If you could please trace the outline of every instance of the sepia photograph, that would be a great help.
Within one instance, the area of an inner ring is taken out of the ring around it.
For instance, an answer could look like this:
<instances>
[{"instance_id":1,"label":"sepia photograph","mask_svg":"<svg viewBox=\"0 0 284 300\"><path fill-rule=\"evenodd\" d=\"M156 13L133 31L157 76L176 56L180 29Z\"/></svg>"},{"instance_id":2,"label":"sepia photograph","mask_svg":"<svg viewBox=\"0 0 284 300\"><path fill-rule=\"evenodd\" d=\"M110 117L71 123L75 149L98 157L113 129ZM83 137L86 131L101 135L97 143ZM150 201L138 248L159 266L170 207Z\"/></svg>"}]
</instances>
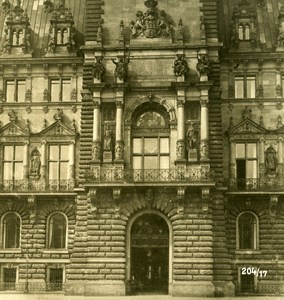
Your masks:
<instances>
[{"instance_id":1,"label":"sepia photograph","mask_svg":"<svg viewBox=\"0 0 284 300\"><path fill-rule=\"evenodd\" d=\"M284 0L0 0L0 300L79 300L83 299L120 300L247 299L284 300L284 14Z\"/></svg>"}]
</instances>

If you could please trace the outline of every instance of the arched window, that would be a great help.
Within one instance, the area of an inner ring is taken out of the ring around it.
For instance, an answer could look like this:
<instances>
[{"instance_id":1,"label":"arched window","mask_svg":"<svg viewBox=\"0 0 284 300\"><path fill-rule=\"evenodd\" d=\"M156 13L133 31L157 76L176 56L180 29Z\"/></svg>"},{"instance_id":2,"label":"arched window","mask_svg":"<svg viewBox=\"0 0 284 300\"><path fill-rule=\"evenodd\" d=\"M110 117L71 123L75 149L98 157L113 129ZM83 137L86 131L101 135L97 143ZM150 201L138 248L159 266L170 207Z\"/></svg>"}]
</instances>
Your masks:
<instances>
[{"instance_id":1,"label":"arched window","mask_svg":"<svg viewBox=\"0 0 284 300\"><path fill-rule=\"evenodd\" d=\"M19 248L20 246L20 239L21 221L20 216L17 214L12 212L4 215L2 219L2 247L6 249L9 248Z\"/></svg>"},{"instance_id":2,"label":"arched window","mask_svg":"<svg viewBox=\"0 0 284 300\"><path fill-rule=\"evenodd\" d=\"M132 141L133 165L133 169L138 170L151 170L170 169L170 149L169 126L169 118L164 108L157 103L153 103L149 104L146 102L136 114L133 121Z\"/></svg>"},{"instance_id":3,"label":"arched window","mask_svg":"<svg viewBox=\"0 0 284 300\"><path fill-rule=\"evenodd\" d=\"M240 250L253 250L257 249L258 245L258 221L257 217L254 213L250 212L243 212L238 216L237 221L237 248Z\"/></svg>"},{"instance_id":4,"label":"arched window","mask_svg":"<svg viewBox=\"0 0 284 300\"><path fill-rule=\"evenodd\" d=\"M239 25L238 28L238 32L239 40L244 40L244 30L243 25Z\"/></svg>"},{"instance_id":5,"label":"arched window","mask_svg":"<svg viewBox=\"0 0 284 300\"><path fill-rule=\"evenodd\" d=\"M63 35L62 42L63 44L67 44L68 42L68 30L66 29L63 30Z\"/></svg>"},{"instance_id":6,"label":"arched window","mask_svg":"<svg viewBox=\"0 0 284 300\"><path fill-rule=\"evenodd\" d=\"M247 25L245 25L245 31L244 36L245 34L245 40L249 40L250 38L250 27L247 23Z\"/></svg>"},{"instance_id":7,"label":"arched window","mask_svg":"<svg viewBox=\"0 0 284 300\"><path fill-rule=\"evenodd\" d=\"M62 33L60 29L58 29L57 32L57 45L62 44Z\"/></svg>"},{"instance_id":8,"label":"arched window","mask_svg":"<svg viewBox=\"0 0 284 300\"><path fill-rule=\"evenodd\" d=\"M51 249L61 249L66 248L66 244L67 244L66 240L67 236L66 231L67 233L67 218L64 214L60 213L53 213L48 219L47 225L48 239L47 247Z\"/></svg>"}]
</instances>

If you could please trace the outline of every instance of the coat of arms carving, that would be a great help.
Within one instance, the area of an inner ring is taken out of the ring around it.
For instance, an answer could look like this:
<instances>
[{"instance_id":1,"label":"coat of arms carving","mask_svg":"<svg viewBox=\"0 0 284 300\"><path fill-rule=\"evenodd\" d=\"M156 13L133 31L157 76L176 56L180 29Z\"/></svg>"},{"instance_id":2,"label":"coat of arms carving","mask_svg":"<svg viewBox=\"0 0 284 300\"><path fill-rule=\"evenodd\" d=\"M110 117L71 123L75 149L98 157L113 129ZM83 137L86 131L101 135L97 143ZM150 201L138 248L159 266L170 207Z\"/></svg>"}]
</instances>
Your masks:
<instances>
[{"instance_id":1,"label":"coat of arms carving","mask_svg":"<svg viewBox=\"0 0 284 300\"><path fill-rule=\"evenodd\" d=\"M136 15L136 21L131 21L132 38L143 37L149 38L162 37L171 37L172 31L172 26L165 11L157 9L158 1L154 0L148 0L143 3L148 9L144 14L142 11L138 11Z\"/></svg>"}]
</instances>

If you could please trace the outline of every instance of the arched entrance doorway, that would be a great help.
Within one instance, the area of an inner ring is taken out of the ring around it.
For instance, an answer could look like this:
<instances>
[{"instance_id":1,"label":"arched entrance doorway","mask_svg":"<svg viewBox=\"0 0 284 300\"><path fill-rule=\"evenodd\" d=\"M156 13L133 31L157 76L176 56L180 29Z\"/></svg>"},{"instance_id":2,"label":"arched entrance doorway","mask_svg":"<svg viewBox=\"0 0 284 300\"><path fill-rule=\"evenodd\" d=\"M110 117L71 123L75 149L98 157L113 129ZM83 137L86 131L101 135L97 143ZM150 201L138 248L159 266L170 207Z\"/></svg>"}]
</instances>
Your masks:
<instances>
[{"instance_id":1,"label":"arched entrance doorway","mask_svg":"<svg viewBox=\"0 0 284 300\"><path fill-rule=\"evenodd\" d=\"M158 215L153 213L146 213L136 218L131 227L130 232L130 282L131 294L168 294L169 276L169 228L165 219Z\"/></svg>"}]
</instances>

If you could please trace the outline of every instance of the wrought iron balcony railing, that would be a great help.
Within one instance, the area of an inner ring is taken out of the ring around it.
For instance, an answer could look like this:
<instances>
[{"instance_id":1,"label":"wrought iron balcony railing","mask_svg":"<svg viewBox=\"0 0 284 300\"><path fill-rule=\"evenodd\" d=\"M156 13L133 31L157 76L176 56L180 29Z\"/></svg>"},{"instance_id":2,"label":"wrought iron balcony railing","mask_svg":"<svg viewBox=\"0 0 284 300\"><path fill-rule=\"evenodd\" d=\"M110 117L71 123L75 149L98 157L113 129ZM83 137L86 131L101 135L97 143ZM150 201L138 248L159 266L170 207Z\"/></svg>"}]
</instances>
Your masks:
<instances>
[{"instance_id":1,"label":"wrought iron balcony railing","mask_svg":"<svg viewBox=\"0 0 284 300\"><path fill-rule=\"evenodd\" d=\"M245 178L240 178L238 179L229 179L228 184L228 186L229 190L234 191L247 191L276 190L283 189L284 187L284 179L274 178L249 178L243 179Z\"/></svg>"},{"instance_id":2,"label":"wrought iron balcony railing","mask_svg":"<svg viewBox=\"0 0 284 300\"><path fill-rule=\"evenodd\" d=\"M110 169L95 169L87 173L85 177L88 182L101 183L113 183L117 182L136 183L159 183L164 182L164 183L187 182L192 182L207 181L211 180L210 166L198 166L187 169L158 169L132 170Z\"/></svg>"},{"instance_id":3,"label":"wrought iron balcony railing","mask_svg":"<svg viewBox=\"0 0 284 300\"><path fill-rule=\"evenodd\" d=\"M30 191L41 192L62 192L67 191L65 192L72 191L74 188L74 181L72 180L37 180L39 181L33 180L25 179L23 180L3 180L0 184L0 192L26 192Z\"/></svg>"},{"instance_id":4,"label":"wrought iron balcony railing","mask_svg":"<svg viewBox=\"0 0 284 300\"><path fill-rule=\"evenodd\" d=\"M64 284L61 282L51 282L53 283L48 282L44 283L36 282L31 282L25 281L27 282L14 283L16 282L1 282L0 285L0 291L15 291L28 292L39 291L43 292L45 291L49 292L54 291L60 291L64 290Z\"/></svg>"}]
</instances>

